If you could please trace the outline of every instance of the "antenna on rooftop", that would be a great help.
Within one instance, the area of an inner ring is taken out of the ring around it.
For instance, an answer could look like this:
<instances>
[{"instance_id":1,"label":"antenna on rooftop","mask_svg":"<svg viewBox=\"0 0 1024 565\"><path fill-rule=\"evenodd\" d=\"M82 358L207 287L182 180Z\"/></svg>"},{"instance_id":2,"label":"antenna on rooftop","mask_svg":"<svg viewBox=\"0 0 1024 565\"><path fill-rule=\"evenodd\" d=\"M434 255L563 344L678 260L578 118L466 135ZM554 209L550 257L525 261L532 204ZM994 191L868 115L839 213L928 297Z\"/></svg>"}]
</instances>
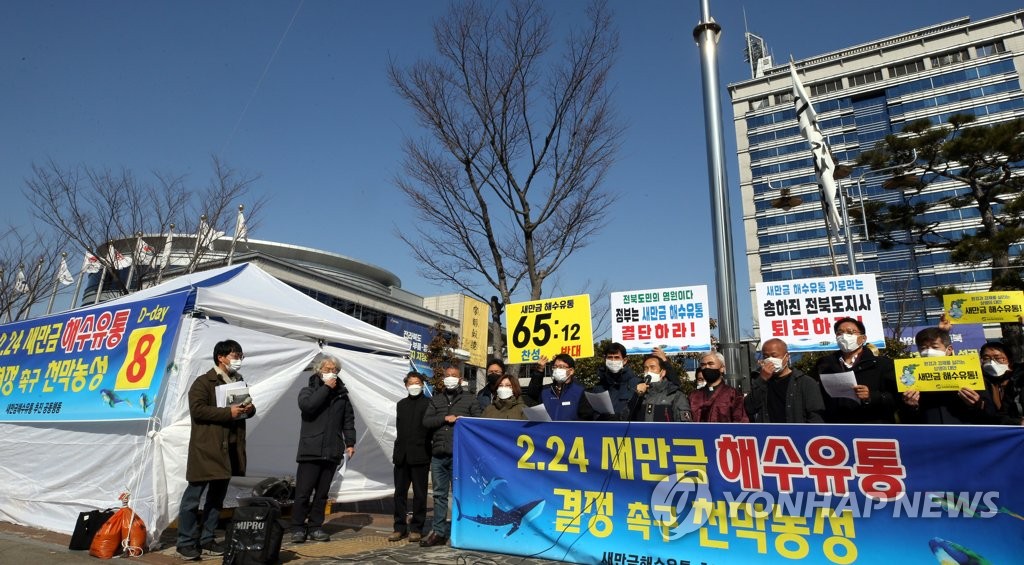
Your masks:
<instances>
[{"instance_id":1,"label":"antenna on rooftop","mask_svg":"<svg viewBox=\"0 0 1024 565\"><path fill-rule=\"evenodd\" d=\"M763 76L768 68L772 68L772 58L770 54L765 40L756 34L747 31L746 13L744 7L743 12L746 46L744 50L744 59L750 66L751 78L757 78Z\"/></svg>"}]
</instances>

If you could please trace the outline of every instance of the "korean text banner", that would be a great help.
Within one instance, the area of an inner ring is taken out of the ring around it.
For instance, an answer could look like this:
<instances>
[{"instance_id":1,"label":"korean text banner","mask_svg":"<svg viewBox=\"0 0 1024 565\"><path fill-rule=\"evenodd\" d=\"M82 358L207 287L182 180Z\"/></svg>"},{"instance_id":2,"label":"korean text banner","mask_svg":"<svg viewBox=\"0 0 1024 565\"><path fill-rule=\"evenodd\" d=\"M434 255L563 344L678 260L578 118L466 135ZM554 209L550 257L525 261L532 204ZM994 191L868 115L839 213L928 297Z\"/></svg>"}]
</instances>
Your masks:
<instances>
[{"instance_id":1,"label":"korean text banner","mask_svg":"<svg viewBox=\"0 0 1024 565\"><path fill-rule=\"evenodd\" d=\"M395 316L387 316L386 330L393 334L401 336L409 340L410 344L410 361L413 368L422 374L429 375L433 373L429 363L427 352L429 343L433 340L435 333L433 329L427 326Z\"/></svg>"},{"instance_id":2,"label":"korean text banner","mask_svg":"<svg viewBox=\"0 0 1024 565\"><path fill-rule=\"evenodd\" d=\"M986 342L983 324L960 324L952 327L949 332L951 341L951 345L955 354L972 354L977 355L979 352L978 348ZM901 331L899 341L905 345L912 356L918 356L915 340L916 334L922 330L933 326L905 326ZM888 337L896 339L894 329L890 327L886 329Z\"/></svg>"},{"instance_id":3,"label":"korean text banner","mask_svg":"<svg viewBox=\"0 0 1024 565\"><path fill-rule=\"evenodd\" d=\"M542 355L550 359L562 352L576 358L593 356L593 341L589 295L576 295L510 304L505 308L506 320L508 357L511 363L537 362Z\"/></svg>"},{"instance_id":4,"label":"korean text banner","mask_svg":"<svg viewBox=\"0 0 1024 565\"><path fill-rule=\"evenodd\" d=\"M837 350L833 325L837 320L848 317L860 320L866 327L867 340L879 348L885 347L879 300L877 294L875 278L874 274L822 277L756 284L756 304L761 342L774 338L785 340L790 352Z\"/></svg>"},{"instance_id":5,"label":"korean text banner","mask_svg":"<svg viewBox=\"0 0 1024 565\"><path fill-rule=\"evenodd\" d=\"M1018 322L1024 313L1024 291L994 291L989 292L958 294L947 294L943 296L944 309L951 324L1010 322Z\"/></svg>"},{"instance_id":6,"label":"korean text banner","mask_svg":"<svg viewBox=\"0 0 1024 565\"><path fill-rule=\"evenodd\" d=\"M460 329L462 348L469 353L469 364L479 367L486 367L490 316L490 308L488 304L468 296L463 296L463 302L462 317Z\"/></svg>"},{"instance_id":7,"label":"korean text banner","mask_svg":"<svg viewBox=\"0 0 1024 565\"><path fill-rule=\"evenodd\" d=\"M616 292L610 294L612 317L612 340L624 345L628 354L649 353L656 346L667 352L698 351L709 351L711 346L707 286L698 286Z\"/></svg>"},{"instance_id":8,"label":"korean text banner","mask_svg":"<svg viewBox=\"0 0 1024 565\"><path fill-rule=\"evenodd\" d=\"M189 290L136 302L91 308L0 326L0 421L14 422L128 420L149 418L171 356L179 322Z\"/></svg>"},{"instance_id":9,"label":"korean text banner","mask_svg":"<svg viewBox=\"0 0 1024 565\"><path fill-rule=\"evenodd\" d=\"M452 546L579 563L625 564L629 563L806 564L897 563L904 565L947 563L1018 563L1024 522L1024 493L1019 484L1019 462L1024 455L1024 430L1018 426L943 426L939 443L935 426L914 426L632 423L621 422L527 422L461 418L455 428Z\"/></svg>"},{"instance_id":10,"label":"korean text banner","mask_svg":"<svg viewBox=\"0 0 1024 565\"><path fill-rule=\"evenodd\" d=\"M922 392L931 391L957 391L962 388L984 390L985 386L978 355L965 354L965 355L907 358L894 360L895 370L898 376L897 388L901 393L913 388Z\"/></svg>"}]
</instances>

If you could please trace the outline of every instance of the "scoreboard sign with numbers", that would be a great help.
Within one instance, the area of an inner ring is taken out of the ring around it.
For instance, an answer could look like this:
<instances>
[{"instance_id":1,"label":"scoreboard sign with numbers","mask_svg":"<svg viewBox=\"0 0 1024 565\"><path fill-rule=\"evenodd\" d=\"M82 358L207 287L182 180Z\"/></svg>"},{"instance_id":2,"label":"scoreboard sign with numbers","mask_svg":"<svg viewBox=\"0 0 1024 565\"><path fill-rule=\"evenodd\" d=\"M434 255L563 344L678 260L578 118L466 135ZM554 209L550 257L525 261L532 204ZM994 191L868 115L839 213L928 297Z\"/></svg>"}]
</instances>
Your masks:
<instances>
[{"instance_id":1,"label":"scoreboard sign with numbers","mask_svg":"<svg viewBox=\"0 0 1024 565\"><path fill-rule=\"evenodd\" d=\"M551 358L560 353L566 353L575 358L594 356L589 294L572 296L509 304L506 309L507 346L509 361L513 363L529 363L538 361L542 356Z\"/></svg>"}]
</instances>

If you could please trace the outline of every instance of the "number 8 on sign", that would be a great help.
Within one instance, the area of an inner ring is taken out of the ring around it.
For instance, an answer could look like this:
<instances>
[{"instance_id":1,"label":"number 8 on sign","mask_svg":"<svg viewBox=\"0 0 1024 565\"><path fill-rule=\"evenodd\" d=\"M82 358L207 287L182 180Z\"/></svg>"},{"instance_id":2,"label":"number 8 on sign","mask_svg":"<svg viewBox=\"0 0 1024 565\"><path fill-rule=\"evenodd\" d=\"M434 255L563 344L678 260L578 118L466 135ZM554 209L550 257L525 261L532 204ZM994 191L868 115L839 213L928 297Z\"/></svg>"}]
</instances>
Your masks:
<instances>
[{"instance_id":1,"label":"number 8 on sign","mask_svg":"<svg viewBox=\"0 0 1024 565\"><path fill-rule=\"evenodd\" d=\"M117 374L115 390L146 390L150 388L157 366L165 326L154 326L156 327L138 328L130 334L124 362Z\"/></svg>"}]
</instances>

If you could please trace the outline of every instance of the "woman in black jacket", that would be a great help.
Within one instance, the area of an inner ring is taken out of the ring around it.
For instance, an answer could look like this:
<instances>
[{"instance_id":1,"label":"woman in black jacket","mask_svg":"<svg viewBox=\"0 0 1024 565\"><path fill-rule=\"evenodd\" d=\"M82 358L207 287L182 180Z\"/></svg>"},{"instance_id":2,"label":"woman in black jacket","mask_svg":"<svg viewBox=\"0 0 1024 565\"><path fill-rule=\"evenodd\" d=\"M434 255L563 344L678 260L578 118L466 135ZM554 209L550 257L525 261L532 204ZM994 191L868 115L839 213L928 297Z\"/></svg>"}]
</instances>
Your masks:
<instances>
[{"instance_id":1,"label":"woman in black jacket","mask_svg":"<svg viewBox=\"0 0 1024 565\"><path fill-rule=\"evenodd\" d=\"M316 541L330 541L330 536L322 529L328 492L334 476L344 456L351 458L355 452L356 433L354 423L354 412L345 386L339 379L340 362L335 357L325 356L316 365L316 372L310 377L308 385L299 392L298 403L301 413L301 423L297 462L295 503L293 508L291 542L303 543L308 537Z\"/></svg>"}]
</instances>

